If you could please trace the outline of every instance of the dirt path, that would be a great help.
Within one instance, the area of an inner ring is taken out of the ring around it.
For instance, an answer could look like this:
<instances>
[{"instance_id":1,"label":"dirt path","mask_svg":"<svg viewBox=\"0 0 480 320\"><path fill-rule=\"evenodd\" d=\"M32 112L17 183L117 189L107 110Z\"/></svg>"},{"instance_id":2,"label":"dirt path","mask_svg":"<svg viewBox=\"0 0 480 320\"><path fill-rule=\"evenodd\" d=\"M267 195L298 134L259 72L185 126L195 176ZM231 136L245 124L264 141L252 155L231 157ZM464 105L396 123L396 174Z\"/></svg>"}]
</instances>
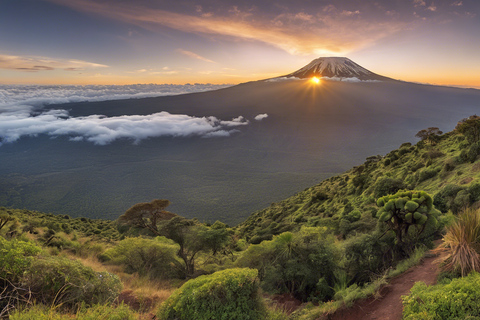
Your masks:
<instances>
[{"instance_id":1,"label":"dirt path","mask_svg":"<svg viewBox=\"0 0 480 320\"><path fill-rule=\"evenodd\" d=\"M391 280L388 285L381 289L380 294L381 298L374 298L374 297L356 302L351 308L338 311L329 318L331 320L401 320L403 308L401 300L401 295L407 295L415 282L422 281L429 285L434 284L436 280L438 270L438 266L434 261L438 259L438 256L428 256L418 265L411 268L406 272Z\"/></svg>"}]
</instances>

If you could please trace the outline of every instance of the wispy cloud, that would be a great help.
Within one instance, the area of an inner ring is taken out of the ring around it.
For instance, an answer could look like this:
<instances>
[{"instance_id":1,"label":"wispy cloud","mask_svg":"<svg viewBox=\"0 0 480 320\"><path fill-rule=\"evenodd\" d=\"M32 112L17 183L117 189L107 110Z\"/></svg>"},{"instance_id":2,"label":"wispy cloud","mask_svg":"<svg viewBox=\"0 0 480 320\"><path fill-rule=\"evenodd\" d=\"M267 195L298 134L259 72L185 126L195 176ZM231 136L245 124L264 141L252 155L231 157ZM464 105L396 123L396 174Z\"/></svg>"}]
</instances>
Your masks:
<instances>
[{"instance_id":1,"label":"wispy cloud","mask_svg":"<svg viewBox=\"0 0 480 320\"><path fill-rule=\"evenodd\" d=\"M176 51L182 54L192 58L200 60L211 63L213 63L215 62L211 60L201 56L193 52L181 49L177 49Z\"/></svg>"},{"instance_id":2,"label":"wispy cloud","mask_svg":"<svg viewBox=\"0 0 480 320\"><path fill-rule=\"evenodd\" d=\"M222 120L212 116L208 117L197 117L180 114L171 114L167 112L160 112L148 115L129 115L110 117L99 115L92 115L81 117L71 117L68 111L63 109L45 109L44 105L55 103L62 103L76 101L94 101L118 99L133 97L142 97L207 90L222 87L213 85L199 85L141 85L117 86L0 86L0 146L4 143L12 143L25 136L36 136L42 134L53 136L66 136L72 141L87 141L100 145L108 144L119 139L131 139L135 144L144 139L164 136L185 137L191 136L212 137L225 137L237 132L239 127L247 125L249 121L242 116L229 120Z\"/></svg>"},{"instance_id":3,"label":"wispy cloud","mask_svg":"<svg viewBox=\"0 0 480 320\"><path fill-rule=\"evenodd\" d=\"M55 59L46 57L30 56L1 55L0 56L0 69L5 69L34 72L45 71L50 71L58 69L62 69L66 71L73 71L84 70L88 68L105 68L109 66L80 60L75 60Z\"/></svg>"},{"instance_id":4,"label":"wispy cloud","mask_svg":"<svg viewBox=\"0 0 480 320\"><path fill-rule=\"evenodd\" d=\"M145 7L140 3L117 2L113 5L107 1L79 0L48 0L58 4L72 7L82 11L97 14L152 30L158 29L159 25L190 33L229 37L239 39L259 41L282 49L292 54L343 54L373 42L385 36L401 30L411 21L394 21L390 18L382 21L374 21L368 18L360 19L361 11L357 10L348 11L338 9L332 5L326 6L314 15L303 11L270 17L268 13L258 13L254 14L250 11L244 12L237 7L222 13L210 14L206 16L199 14L198 10L187 14Z\"/></svg>"}]
</instances>

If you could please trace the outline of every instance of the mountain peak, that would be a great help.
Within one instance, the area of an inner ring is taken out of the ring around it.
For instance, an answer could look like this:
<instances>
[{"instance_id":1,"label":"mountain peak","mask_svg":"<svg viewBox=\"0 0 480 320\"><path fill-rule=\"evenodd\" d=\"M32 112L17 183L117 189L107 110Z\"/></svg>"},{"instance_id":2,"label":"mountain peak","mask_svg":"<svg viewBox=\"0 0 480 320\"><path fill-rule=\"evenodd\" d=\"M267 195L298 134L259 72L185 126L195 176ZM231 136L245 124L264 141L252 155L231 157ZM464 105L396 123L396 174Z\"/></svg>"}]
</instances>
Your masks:
<instances>
[{"instance_id":1,"label":"mountain peak","mask_svg":"<svg viewBox=\"0 0 480 320\"><path fill-rule=\"evenodd\" d=\"M321 57L314 60L302 68L285 76L285 77L308 78L314 77L345 78L356 78L363 81L370 80L391 80L391 79L374 73L362 67L346 57Z\"/></svg>"}]
</instances>

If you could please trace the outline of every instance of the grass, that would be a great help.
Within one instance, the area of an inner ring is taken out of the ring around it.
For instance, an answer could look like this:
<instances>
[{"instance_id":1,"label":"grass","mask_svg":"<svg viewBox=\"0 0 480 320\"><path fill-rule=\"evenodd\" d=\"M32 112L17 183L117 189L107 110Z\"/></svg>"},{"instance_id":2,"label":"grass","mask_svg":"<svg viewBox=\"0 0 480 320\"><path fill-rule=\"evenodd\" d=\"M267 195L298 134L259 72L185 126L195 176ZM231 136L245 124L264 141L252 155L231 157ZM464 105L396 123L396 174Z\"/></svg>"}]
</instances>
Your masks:
<instances>
[{"instance_id":1,"label":"grass","mask_svg":"<svg viewBox=\"0 0 480 320\"><path fill-rule=\"evenodd\" d=\"M472 208L468 208L459 214L458 218L449 226L443 239L443 244L439 247L437 251L446 253L445 263L442 266L443 271L460 271L461 277L465 276L472 271L480 272L480 257L479 253L480 247L480 211Z\"/></svg>"}]
</instances>

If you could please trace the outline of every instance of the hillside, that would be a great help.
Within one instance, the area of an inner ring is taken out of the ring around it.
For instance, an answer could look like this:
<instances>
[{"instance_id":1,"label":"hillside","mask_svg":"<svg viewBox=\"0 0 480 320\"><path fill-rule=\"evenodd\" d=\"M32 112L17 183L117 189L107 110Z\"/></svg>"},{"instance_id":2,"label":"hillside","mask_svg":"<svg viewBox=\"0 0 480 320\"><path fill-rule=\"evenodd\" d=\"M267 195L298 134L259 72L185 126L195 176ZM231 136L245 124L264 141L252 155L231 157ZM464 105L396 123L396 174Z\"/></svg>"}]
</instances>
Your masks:
<instances>
[{"instance_id":1,"label":"hillside","mask_svg":"<svg viewBox=\"0 0 480 320\"><path fill-rule=\"evenodd\" d=\"M434 196L434 206L444 212L451 210L455 213L464 207L480 200L480 165L477 161L479 150L478 142L470 141L457 131L452 131L439 137L436 143L421 141L414 145L407 143L402 144L399 149L394 150L385 155L375 155L370 157L361 165L354 167L342 174L334 176L283 201L272 204L268 207L253 214L239 226L240 233L253 243L272 238L271 236L282 232L298 230L302 225L311 226L327 226L343 237L370 229L374 226L376 221L371 218L377 213L376 198L393 193L400 189L423 190Z\"/></svg>"},{"instance_id":2,"label":"hillside","mask_svg":"<svg viewBox=\"0 0 480 320\"><path fill-rule=\"evenodd\" d=\"M0 283L12 298L0 306L2 315L10 313L25 299L23 292L25 284L35 289L34 298L46 305L54 305L52 298L61 292L58 310L68 318L77 311L76 320L91 312L127 312L129 319L166 315L172 303L184 308L181 297L206 281L215 286L224 281L246 281L250 291L242 293L254 297L256 311L262 314L261 319L315 319L375 293L391 278L417 263L454 214L480 200L480 167L477 160L480 153L480 117L473 116L460 122L456 130L442 135L434 128L423 131L422 140L415 145L407 142L384 156L372 156L364 163L342 174L334 176L287 199L255 213L236 228L231 228L220 222L210 225L163 211L169 204L165 199L134 205L117 221L71 217L26 210L0 208L0 249L7 254L0 257ZM428 192L400 192L395 204L407 210L404 197L410 197L414 206L416 227L405 231L403 242L395 238L394 229L387 229L378 206L386 213L387 204L378 198L411 188ZM30 309L24 316L37 317L41 314L55 312L39 306ZM81 292L75 291L85 280L92 288ZM123 300L123 304L101 307L101 303ZM296 306L287 310L288 303L278 306L280 300L285 298ZM210 312L203 300L197 303L202 312ZM54 277L58 287L48 285L49 277ZM257 295L259 286L265 291L263 298ZM300 303L302 308L289 315ZM228 290L236 290L237 285L231 285ZM152 205L156 213L148 213ZM428 215L420 223L423 212ZM234 298L227 303L237 303ZM306 303L315 302L318 306Z\"/></svg>"}]
</instances>

